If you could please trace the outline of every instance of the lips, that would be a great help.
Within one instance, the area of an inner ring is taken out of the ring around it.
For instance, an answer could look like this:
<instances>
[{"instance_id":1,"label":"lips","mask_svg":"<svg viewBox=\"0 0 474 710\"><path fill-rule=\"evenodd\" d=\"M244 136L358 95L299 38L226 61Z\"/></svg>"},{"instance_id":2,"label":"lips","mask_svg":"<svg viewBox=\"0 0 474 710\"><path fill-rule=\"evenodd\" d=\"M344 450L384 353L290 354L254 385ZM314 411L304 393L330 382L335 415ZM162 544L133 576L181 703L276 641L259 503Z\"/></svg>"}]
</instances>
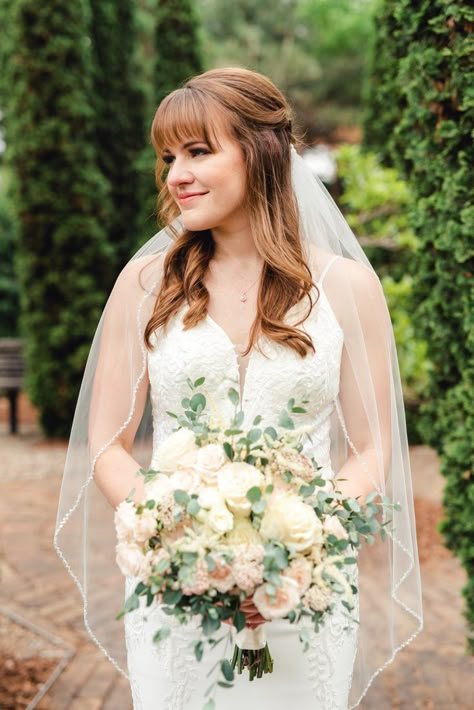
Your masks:
<instances>
[{"instance_id":1,"label":"lips","mask_svg":"<svg viewBox=\"0 0 474 710\"><path fill-rule=\"evenodd\" d=\"M190 201L194 198L196 198L204 195L208 193L204 192L190 192L188 193L183 193L177 196L177 198L180 202L185 203L189 202Z\"/></svg>"}]
</instances>

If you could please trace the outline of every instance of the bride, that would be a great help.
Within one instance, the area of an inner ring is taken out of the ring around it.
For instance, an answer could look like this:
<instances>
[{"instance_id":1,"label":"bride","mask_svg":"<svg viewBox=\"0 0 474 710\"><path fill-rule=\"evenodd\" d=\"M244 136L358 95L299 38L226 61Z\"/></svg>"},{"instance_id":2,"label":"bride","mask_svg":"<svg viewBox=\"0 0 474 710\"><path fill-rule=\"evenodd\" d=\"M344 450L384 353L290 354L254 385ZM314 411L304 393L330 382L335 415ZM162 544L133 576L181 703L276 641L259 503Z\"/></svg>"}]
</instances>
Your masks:
<instances>
[{"instance_id":1,"label":"bride","mask_svg":"<svg viewBox=\"0 0 474 710\"><path fill-rule=\"evenodd\" d=\"M212 666L222 656L221 643L198 664L191 649L198 625L173 625L172 635L157 646L151 641L164 616L157 602L125 615L125 627L114 619L137 580L127 577L125 590L114 561L113 509L131 493L138 503L147 493L138 468L153 466L153 451L174 428L167 411L177 411L188 392L187 381L205 377L205 395L214 412L225 420L228 410L227 390L232 386L239 390L246 422L261 414L264 425L277 425L279 413L291 397L308 402L298 422L309 431L307 450L345 495L363 499L373 489L400 503L385 540L363 549L358 559L359 623L348 626L342 609L338 607L319 633L310 630L310 649L304 654L297 625L279 619L266 624L268 642L274 658L274 672L252 682L238 675L232 689L218 688L217 707L274 709L340 710L358 706L375 678L422 627L419 579L408 454L401 391L392 330L380 284L336 205L296 152L290 109L281 92L265 77L247 69L215 69L193 78L163 100L152 124L152 142L157 155L160 218L168 226L149 241L122 271L112 292L92 346L75 415L61 493L55 537L56 549L83 595L85 624L89 634L117 669L129 677L135 710L188 710L202 708ZM251 628L266 622L249 599L242 608Z\"/></svg>"}]
</instances>

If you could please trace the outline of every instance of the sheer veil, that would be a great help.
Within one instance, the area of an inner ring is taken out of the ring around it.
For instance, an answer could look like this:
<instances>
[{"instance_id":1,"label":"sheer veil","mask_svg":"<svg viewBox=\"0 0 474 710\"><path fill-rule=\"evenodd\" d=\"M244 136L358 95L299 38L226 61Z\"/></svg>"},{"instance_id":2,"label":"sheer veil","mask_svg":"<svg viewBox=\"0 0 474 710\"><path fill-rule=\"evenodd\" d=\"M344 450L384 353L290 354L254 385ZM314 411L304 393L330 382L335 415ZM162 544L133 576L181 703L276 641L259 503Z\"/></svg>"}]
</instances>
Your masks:
<instances>
[{"instance_id":1,"label":"sheer veil","mask_svg":"<svg viewBox=\"0 0 474 710\"><path fill-rule=\"evenodd\" d=\"M422 629L421 592L414 519L410 469L401 385L392 328L380 283L342 214L320 181L312 173L293 147L291 153L293 187L298 206L301 238L316 279L327 266L323 290L345 335L339 395L335 401L331 429L331 456L334 470L352 471L354 476L402 507L391 515L387 539L365 547L359 556L360 627L349 707L357 707L375 678ZM106 306L91 347L74 418L60 496L54 540L55 548L82 595L85 627L94 641L118 670L126 676L126 655L123 622L114 620L124 602L124 579L115 562L115 536L112 509L95 481L96 462L104 452L130 441L130 455L144 467L149 465L152 453L153 426L143 332L153 309L160 282L161 262L173 236L164 228L142 247L120 274Z\"/></svg>"}]
</instances>

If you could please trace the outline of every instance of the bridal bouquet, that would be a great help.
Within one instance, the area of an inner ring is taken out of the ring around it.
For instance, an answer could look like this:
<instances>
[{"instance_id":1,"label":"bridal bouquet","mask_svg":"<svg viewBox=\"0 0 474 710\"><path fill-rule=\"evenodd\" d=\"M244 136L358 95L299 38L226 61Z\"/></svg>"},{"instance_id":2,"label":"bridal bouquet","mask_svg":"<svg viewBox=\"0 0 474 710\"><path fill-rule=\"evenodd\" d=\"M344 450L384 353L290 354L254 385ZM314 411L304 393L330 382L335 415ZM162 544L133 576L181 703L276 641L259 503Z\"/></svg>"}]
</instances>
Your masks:
<instances>
[{"instance_id":1,"label":"bridal bouquet","mask_svg":"<svg viewBox=\"0 0 474 710\"><path fill-rule=\"evenodd\" d=\"M156 599L167 614L184 623L199 615L202 637L193 643L196 659L201 660L206 640L210 646L220 642L212 638L224 620L230 620L235 628L235 646L232 660L222 659L219 666L224 679L217 683L230 688L235 673L247 668L250 680L272 670L273 662L265 637L265 624L253 630L245 626L246 618L239 605L250 597L264 619L286 618L293 623L308 615L316 632L339 600L347 610L349 622L357 589L352 580L357 551L364 539L372 542L376 534L384 535L387 522L380 522L387 508L394 508L386 498L376 503L377 494L368 495L363 508L355 498L344 498L323 475L315 460L303 453L304 428L296 427L297 414L304 413L307 400L297 405L292 399L280 414L278 427L260 427L261 417L257 416L248 432L242 429L244 418L236 389L227 392L235 411L227 427L220 426L207 411L205 395L200 391L205 379L201 378L188 384L192 393L182 401L183 413L167 412L179 426L154 452L152 470L138 472L145 477L146 499L139 506L128 498L116 508L115 522L118 541L115 558L123 574L138 577L138 584L117 618L139 607L139 597L145 597L148 606ZM153 641L159 643L171 633L169 625L158 629ZM308 647L308 631L302 628L299 639ZM211 699L205 708L215 707Z\"/></svg>"}]
</instances>

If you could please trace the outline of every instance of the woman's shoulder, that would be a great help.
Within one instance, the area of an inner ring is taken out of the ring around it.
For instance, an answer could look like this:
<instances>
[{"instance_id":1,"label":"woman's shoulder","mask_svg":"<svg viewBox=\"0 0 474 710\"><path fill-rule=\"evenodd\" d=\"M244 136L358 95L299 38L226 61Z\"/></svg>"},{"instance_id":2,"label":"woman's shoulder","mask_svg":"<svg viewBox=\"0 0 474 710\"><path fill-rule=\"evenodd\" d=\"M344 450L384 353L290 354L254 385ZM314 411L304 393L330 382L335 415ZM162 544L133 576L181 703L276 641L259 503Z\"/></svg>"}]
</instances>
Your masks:
<instances>
[{"instance_id":1,"label":"woman's shoulder","mask_svg":"<svg viewBox=\"0 0 474 710\"><path fill-rule=\"evenodd\" d=\"M310 245L310 267L316 282L320 282L323 280L326 287L333 285L340 288L342 284L349 285L355 294L358 292L362 293L368 289L380 288L380 282L375 272L368 264L345 257L312 245Z\"/></svg>"}]
</instances>

